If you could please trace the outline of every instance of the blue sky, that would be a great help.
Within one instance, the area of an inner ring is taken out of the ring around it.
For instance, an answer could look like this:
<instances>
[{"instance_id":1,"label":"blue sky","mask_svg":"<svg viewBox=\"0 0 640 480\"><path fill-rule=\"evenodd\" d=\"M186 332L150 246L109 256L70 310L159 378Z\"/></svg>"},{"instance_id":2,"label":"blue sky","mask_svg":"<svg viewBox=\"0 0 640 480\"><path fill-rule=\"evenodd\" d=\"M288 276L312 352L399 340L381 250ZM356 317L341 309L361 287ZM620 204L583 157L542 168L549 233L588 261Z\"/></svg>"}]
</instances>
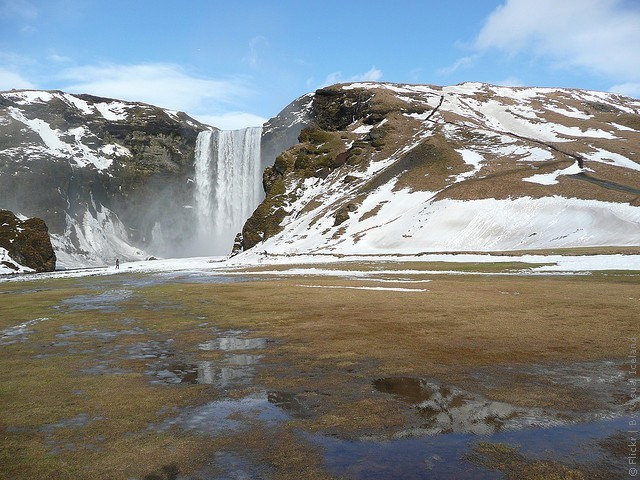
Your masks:
<instances>
[{"instance_id":1,"label":"blue sky","mask_svg":"<svg viewBox=\"0 0 640 480\"><path fill-rule=\"evenodd\" d=\"M254 125L274 115L300 95L332 83L362 80L448 85L470 80L517 86L555 86L613 91L640 98L640 0L365 0L283 1L56 0L0 0L0 90L15 88L57 89L146 102L182 111L223 129Z\"/></svg>"}]
</instances>

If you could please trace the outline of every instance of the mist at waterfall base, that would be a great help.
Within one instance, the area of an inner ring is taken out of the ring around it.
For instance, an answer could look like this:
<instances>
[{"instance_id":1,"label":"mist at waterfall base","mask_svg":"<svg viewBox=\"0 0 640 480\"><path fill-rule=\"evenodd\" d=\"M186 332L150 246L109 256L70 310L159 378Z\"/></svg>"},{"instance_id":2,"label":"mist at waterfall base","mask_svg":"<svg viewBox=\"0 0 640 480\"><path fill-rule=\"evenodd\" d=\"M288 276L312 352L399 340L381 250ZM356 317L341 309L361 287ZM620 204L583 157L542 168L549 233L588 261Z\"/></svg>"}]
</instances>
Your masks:
<instances>
[{"instance_id":1,"label":"mist at waterfall base","mask_svg":"<svg viewBox=\"0 0 640 480\"><path fill-rule=\"evenodd\" d=\"M263 199L260 148L262 131L262 127L252 127L246 129L227 131L208 130L200 133L197 139L195 155L195 188L193 209L196 226L193 238L187 240L183 256L205 256L228 255L231 251L236 234L241 232L244 223Z\"/></svg>"}]
</instances>

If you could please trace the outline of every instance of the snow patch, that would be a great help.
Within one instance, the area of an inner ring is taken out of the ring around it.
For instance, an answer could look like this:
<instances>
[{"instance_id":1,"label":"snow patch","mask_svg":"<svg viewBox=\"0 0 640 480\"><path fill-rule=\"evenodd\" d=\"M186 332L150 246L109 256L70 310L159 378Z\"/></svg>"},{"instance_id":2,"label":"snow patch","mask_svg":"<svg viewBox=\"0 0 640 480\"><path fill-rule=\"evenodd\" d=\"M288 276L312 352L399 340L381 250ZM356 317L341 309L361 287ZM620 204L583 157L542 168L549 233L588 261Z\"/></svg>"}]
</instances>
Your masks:
<instances>
[{"instance_id":1,"label":"snow patch","mask_svg":"<svg viewBox=\"0 0 640 480\"><path fill-rule=\"evenodd\" d=\"M583 172L576 162L570 166L564 169L557 170L553 172L545 174L537 174L530 177L523 178L522 180L528 182L535 183L543 185L553 185L558 183L557 177L564 175L572 175L577 174Z\"/></svg>"},{"instance_id":2,"label":"snow patch","mask_svg":"<svg viewBox=\"0 0 640 480\"><path fill-rule=\"evenodd\" d=\"M640 172L640 165L632 160L619 154L608 151L597 147L595 152L584 153L584 156L589 160L635 170Z\"/></svg>"},{"instance_id":3,"label":"snow patch","mask_svg":"<svg viewBox=\"0 0 640 480\"><path fill-rule=\"evenodd\" d=\"M591 119L592 115L582 112L574 108L570 110L565 109L558 107L547 105L546 109L551 111L562 115L567 117L581 119Z\"/></svg>"},{"instance_id":4,"label":"snow patch","mask_svg":"<svg viewBox=\"0 0 640 480\"><path fill-rule=\"evenodd\" d=\"M69 94L64 94L63 97L69 103L74 106L84 114L89 115L93 115L95 112L94 108L87 102L73 95Z\"/></svg>"},{"instance_id":5,"label":"snow patch","mask_svg":"<svg viewBox=\"0 0 640 480\"><path fill-rule=\"evenodd\" d=\"M353 130L353 133L358 134L366 134L370 132L372 130L373 126L371 125L363 125Z\"/></svg>"},{"instance_id":6,"label":"snow patch","mask_svg":"<svg viewBox=\"0 0 640 480\"><path fill-rule=\"evenodd\" d=\"M477 152L472 150L466 149L458 149L456 150L462 157L464 162L468 165L472 166L474 168L472 170L457 175L454 180L455 184L475 175L482 167L485 160L483 156Z\"/></svg>"},{"instance_id":7,"label":"snow patch","mask_svg":"<svg viewBox=\"0 0 640 480\"><path fill-rule=\"evenodd\" d=\"M10 257L8 251L4 248L0 246L0 275L12 274L19 273L34 272L34 270L28 267L21 265L14 260ZM10 264L13 268L9 267Z\"/></svg>"},{"instance_id":8,"label":"snow patch","mask_svg":"<svg viewBox=\"0 0 640 480\"><path fill-rule=\"evenodd\" d=\"M46 103L50 101L54 98L54 94L46 91L13 91L2 93L6 96L13 99L17 105L27 105L35 103Z\"/></svg>"},{"instance_id":9,"label":"snow patch","mask_svg":"<svg viewBox=\"0 0 640 480\"><path fill-rule=\"evenodd\" d=\"M48 123L41 119L36 118L32 119L27 118L20 110L14 107L9 107L8 110L10 115L16 120L22 123L38 134L49 154L55 157L67 159L80 168L93 166L100 171L108 169L112 164L112 160L104 157L97 156L92 148L84 144L82 141L89 133L82 126L71 129L67 132L62 132L51 127ZM74 139L71 144L64 140L70 136Z\"/></svg>"},{"instance_id":10,"label":"snow patch","mask_svg":"<svg viewBox=\"0 0 640 480\"><path fill-rule=\"evenodd\" d=\"M127 110L127 105L123 103L119 102L112 102L108 103L98 103L94 104L95 107L106 120L117 121L126 120L128 115Z\"/></svg>"},{"instance_id":11,"label":"snow patch","mask_svg":"<svg viewBox=\"0 0 640 480\"><path fill-rule=\"evenodd\" d=\"M381 287L359 286L341 286L319 285L297 285L298 287L309 288L343 289L367 290L376 291L382 291L405 292L425 292L428 290L424 289L403 288L399 287Z\"/></svg>"}]
</instances>

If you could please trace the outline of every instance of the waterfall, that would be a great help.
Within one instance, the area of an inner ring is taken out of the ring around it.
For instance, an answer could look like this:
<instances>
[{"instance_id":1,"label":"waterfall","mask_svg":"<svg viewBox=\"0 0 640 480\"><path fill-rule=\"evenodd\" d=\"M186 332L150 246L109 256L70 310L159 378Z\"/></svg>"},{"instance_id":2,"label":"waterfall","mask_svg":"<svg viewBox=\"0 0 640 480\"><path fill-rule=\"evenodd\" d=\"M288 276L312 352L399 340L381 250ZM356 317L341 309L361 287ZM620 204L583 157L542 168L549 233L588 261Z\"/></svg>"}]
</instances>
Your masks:
<instances>
[{"instance_id":1,"label":"waterfall","mask_svg":"<svg viewBox=\"0 0 640 480\"><path fill-rule=\"evenodd\" d=\"M260 147L262 127L252 127L247 129L228 131L204 131L198 135L195 154L195 211L198 224L192 255L224 255L230 253L236 233L240 232L244 223L262 199L262 173L260 163Z\"/></svg>"}]
</instances>

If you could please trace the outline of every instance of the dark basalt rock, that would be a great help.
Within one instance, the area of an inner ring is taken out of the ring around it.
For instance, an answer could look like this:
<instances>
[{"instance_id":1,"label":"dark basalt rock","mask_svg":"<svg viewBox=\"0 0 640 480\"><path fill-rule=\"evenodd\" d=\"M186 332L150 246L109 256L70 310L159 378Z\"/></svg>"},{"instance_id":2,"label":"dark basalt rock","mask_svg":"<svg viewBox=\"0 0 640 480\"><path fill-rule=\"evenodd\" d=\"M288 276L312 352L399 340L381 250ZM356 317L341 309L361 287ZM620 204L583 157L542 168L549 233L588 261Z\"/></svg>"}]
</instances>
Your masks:
<instances>
[{"instance_id":1,"label":"dark basalt rock","mask_svg":"<svg viewBox=\"0 0 640 480\"><path fill-rule=\"evenodd\" d=\"M0 208L44 219L54 239L66 238L65 253L84 257L85 253L74 238L80 236L76 229L84 224L86 214L92 217L95 224L100 224L107 215L110 220L119 219L125 233L120 239L144 251L150 246L154 229L162 231L171 252L153 249L159 255L182 252L181 243L195 230L192 205L194 188L194 155L198 133L207 127L182 113L169 111L143 103L121 101L89 95L69 95L56 91L44 92L46 100L26 100L17 92L0 92L0 115L5 122L2 126L3 150L0 154ZM44 121L69 145L76 143L85 149L62 154L46 147L42 137L11 116L11 111L18 112L29 121ZM122 105L126 113L118 118L106 117L94 106L113 102ZM98 169L91 163L81 164L87 152L113 160L108 168ZM122 150L101 153L101 149L114 145ZM78 107L84 101L91 110Z\"/></svg>"},{"instance_id":2,"label":"dark basalt rock","mask_svg":"<svg viewBox=\"0 0 640 480\"><path fill-rule=\"evenodd\" d=\"M370 113L368 102L372 96L371 92L363 89L358 89L344 90L338 85L316 90L312 107L314 120L321 129L328 130L342 130L356 121L368 117Z\"/></svg>"},{"instance_id":3,"label":"dark basalt rock","mask_svg":"<svg viewBox=\"0 0 640 480\"><path fill-rule=\"evenodd\" d=\"M39 218L32 218L22 221L10 211L0 209L0 246L8 251L9 255L16 263L40 272L54 271L56 263L56 258L45 222ZM5 263L10 268L17 268L12 264Z\"/></svg>"}]
</instances>

